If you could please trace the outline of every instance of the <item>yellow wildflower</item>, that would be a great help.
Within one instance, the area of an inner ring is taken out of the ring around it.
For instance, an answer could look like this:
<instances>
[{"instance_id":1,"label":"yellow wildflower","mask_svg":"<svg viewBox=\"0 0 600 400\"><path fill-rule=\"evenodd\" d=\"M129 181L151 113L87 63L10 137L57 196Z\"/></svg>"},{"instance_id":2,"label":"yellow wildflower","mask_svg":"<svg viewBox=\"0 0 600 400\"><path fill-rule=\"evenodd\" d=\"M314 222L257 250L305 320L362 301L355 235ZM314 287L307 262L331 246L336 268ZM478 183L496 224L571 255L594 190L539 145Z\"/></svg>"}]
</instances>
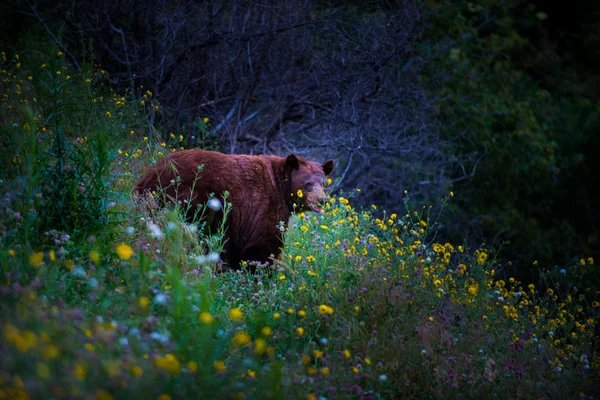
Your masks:
<instances>
[{"instance_id":1,"label":"yellow wildflower","mask_svg":"<svg viewBox=\"0 0 600 400\"><path fill-rule=\"evenodd\" d=\"M323 304L319 306L319 311L322 315L329 314L329 315L333 314L334 311L333 308L328 306L324 304Z\"/></svg>"},{"instance_id":2,"label":"yellow wildflower","mask_svg":"<svg viewBox=\"0 0 600 400\"><path fill-rule=\"evenodd\" d=\"M266 337L270 337L273 333L272 329L268 326L265 326L261 331L262 335Z\"/></svg>"},{"instance_id":3,"label":"yellow wildflower","mask_svg":"<svg viewBox=\"0 0 600 400\"><path fill-rule=\"evenodd\" d=\"M214 318L210 312L202 312L199 317L201 322L208 325L213 323L214 322Z\"/></svg>"},{"instance_id":4,"label":"yellow wildflower","mask_svg":"<svg viewBox=\"0 0 600 400\"><path fill-rule=\"evenodd\" d=\"M120 243L116 248L117 255L122 259L124 260L128 260L133 256L133 252L132 248L128 245L123 243Z\"/></svg>"},{"instance_id":5,"label":"yellow wildflower","mask_svg":"<svg viewBox=\"0 0 600 400\"><path fill-rule=\"evenodd\" d=\"M218 372L224 372L227 368L224 362L222 361L216 360L218 361L214 361L213 366Z\"/></svg>"},{"instance_id":6,"label":"yellow wildflower","mask_svg":"<svg viewBox=\"0 0 600 400\"><path fill-rule=\"evenodd\" d=\"M136 365L131 369L131 374L136 377L139 377L143 375L143 371L142 368Z\"/></svg>"},{"instance_id":7,"label":"yellow wildflower","mask_svg":"<svg viewBox=\"0 0 600 400\"><path fill-rule=\"evenodd\" d=\"M38 267L43 263L44 253L42 252L37 252L30 255L29 260L30 265L34 267Z\"/></svg>"},{"instance_id":8,"label":"yellow wildflower","mask_svg":"<svg viewBox=\"0 0 600 400\"><path fill-rule=\"evenodd\" d=\"M46 379L50 377L50 371L47 365L43 363L39 362L37 363L36 364L36 371L39 377L43 379Z\"/></svg>"},{"instance_id":9,"label":"yellow wildflower","mask_svg":"<svg viewBox=\"0 0 600 400\"><path fill-rule=\"evenodd\" d=\"M248 345L251 341L251 339L250 335L243 331L237 331L235 335L232 340L232 345L237 346L244 346Z\"/></svg>"},{"instance_id":10,"label":"yellow wildflower","mask_svg":"<svg viewBox=\"0 0 600 400\"><path fill-rule=\"evenodd\" d=\"M87 371L85 365L79 362L77 362L74 367L73 372L74 377L79 381L83 381L87 375Z\"/></svg>"},{"instance_id":11,"label":"yellow wildflower","mask_svg":"<svg viewBox=\"0 0 600 400\"><path fill-rule=\"evenodd\" d=\"M92 250L89 255L90 259L94 264L98 264L100 261L100 255L97 250Z\"/></svg>"},{"instance_id":12,"label":"yellow wildflower","mask_svg":"<svg viewBox=\"0 0 600 400\"><path fill-rule=\"evenodd\" d=\"M480 252L477 259L477 263L480 264L484 264L488 258L488 257L487 253L483 252Z\"/></svg>"},{"instance_id":13,"label":"yellow wildflower","mask_svg":"<svg viewBox=\"0 0 600 400\"><path fill-rule=\"evenodd\" d=\"M243 317L243 313L240 308L233 308L231 309L230 309L228 314L230 319L234 321L240 321Z\"/></svg>"},{"instance_id":14,"label":"yellow wildflower","mask_svg":"<svg viewBox=\"0 0 600 400\"><path fill-rule=\"evenodd\" d=\"M149 304L149 301L148 297L142 296L139 300L139 305L143 308L147 308Z\"/></svg>"},{"instance_id":15,"label":"yellow wildflower","mask_svg":"<svg viewBox=\"0 0 600 400\"><path fill-rule=\"evenodd\" d=\"M195 361L189 361L187 364L187 368L189 372L193 373L197 371L198 367L198 363Z\"/></svg>"},{"instance_id":16,"label":"yellow wildflower","mask_svg":"<svg viewBox=\"0 0 600 400\"><path fill-rule=\"evenodd\" d=\"M163 369L174 375L181 372L181 364L173 354L169 353L164 356L157 356L154 360L155 364L158 368Z\"/></svg>"},{"instance_id":17,"label":"yellow wildflower","mask_svg":"<svg viewBox=\"0 0 600 400\"><path fill-rule=\"evenodd\" d=\"M266 348L266 344L267 344L265 340L261 338L258 338L254 343L254 351L256 354L261 355L265 352Z\"/></svg>"}]
</instances>

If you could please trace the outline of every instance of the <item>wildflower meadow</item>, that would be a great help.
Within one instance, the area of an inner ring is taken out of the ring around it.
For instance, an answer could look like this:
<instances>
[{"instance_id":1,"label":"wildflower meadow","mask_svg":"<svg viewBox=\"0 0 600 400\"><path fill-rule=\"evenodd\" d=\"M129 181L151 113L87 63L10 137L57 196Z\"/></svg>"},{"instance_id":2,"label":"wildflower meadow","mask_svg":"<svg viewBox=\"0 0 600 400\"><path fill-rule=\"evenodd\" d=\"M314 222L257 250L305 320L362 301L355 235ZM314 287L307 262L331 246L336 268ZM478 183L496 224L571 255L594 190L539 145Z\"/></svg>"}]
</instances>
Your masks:
<instances>
[{"instance_id":1,"label":"wildflower meadow","mask_svg":"<svg viewBox=\"0 0 600 400\"><path fill-rule=\"evenodd\" d=\"M556 268L539 265L542 283L522 283L509 276L494 249L439 242L436 237L439 214L434 207L413 204L409 193L403 193L405 210L357 209L351 205L354 192L331 194L322 213L296 214L285 228L284 254L268 268L258 266L256 273L227 270L220 259L223 235L206 235L202 219L191 225L181 217L186 203L160 209L153 198L135 198L130 191L143 170L171 152L203 145L203 135L191 137L178 132L155 132L151 120L162 109L150 90L139 86L121 94L111 90L110 77L90 60L79 71L71 70L59 49L42 48L22 54L3 52L0 71L1 188L0 215L0 399L236 399L549 398L598 398L600 394L598 338L599 294L585 288L586 274L595 267L593 258ZM212 208L230 206L215 199L204 210L207 216ZM197 125L205 133L212 121L204 119ZM453 201L453 193L448 193L437 209Z\"/></svg>"}]
</instances>

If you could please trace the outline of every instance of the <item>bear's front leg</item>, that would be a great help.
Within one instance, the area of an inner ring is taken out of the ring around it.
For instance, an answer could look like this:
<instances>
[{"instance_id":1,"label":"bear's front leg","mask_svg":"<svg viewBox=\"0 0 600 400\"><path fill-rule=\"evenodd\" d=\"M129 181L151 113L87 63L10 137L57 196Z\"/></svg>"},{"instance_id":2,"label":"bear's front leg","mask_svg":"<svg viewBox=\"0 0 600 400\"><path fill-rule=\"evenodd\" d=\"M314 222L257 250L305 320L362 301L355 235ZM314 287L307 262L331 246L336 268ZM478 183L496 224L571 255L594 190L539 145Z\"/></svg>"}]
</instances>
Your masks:
<instances>
[{"instance_id":1,"label":"bear's front leg","mask_svg":"<svg viewBox=\"0 0 600 400\"><path fill-rule=\"evenodd\" d=\"M256 242L248 245L244 248L241 254L241 259L248 262L257 261L263 264L268 262L272 264L271 257L277 258L281 252L280 248L282 245L281 241L277 238L273 239L274 238L268 239L264 238L263 240L257 243ZM253 266L248 269L254 273L256 268Z\"/></svg>"}]
</instances>

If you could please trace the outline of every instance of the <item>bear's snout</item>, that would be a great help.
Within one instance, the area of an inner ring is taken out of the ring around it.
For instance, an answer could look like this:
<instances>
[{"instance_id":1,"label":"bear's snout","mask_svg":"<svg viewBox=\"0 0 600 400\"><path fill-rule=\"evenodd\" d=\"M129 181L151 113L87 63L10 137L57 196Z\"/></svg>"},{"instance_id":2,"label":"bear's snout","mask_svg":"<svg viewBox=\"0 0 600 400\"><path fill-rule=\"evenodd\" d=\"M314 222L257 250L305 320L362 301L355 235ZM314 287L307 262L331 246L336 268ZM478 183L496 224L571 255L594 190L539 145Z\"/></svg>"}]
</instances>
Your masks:
<instances>
[{"instance_id":1,"label":"bear's snout","mask_svg":"<svg viewBox=\"0 0 600 400\"><path fill-rule=\"evenodd\" d=\"M313 211L319 213L322 211L322 205L326 202L327 198L326 193L321 185L314 186L312 191L307 194L308 207Z\"/></svg>"}]
</instances>

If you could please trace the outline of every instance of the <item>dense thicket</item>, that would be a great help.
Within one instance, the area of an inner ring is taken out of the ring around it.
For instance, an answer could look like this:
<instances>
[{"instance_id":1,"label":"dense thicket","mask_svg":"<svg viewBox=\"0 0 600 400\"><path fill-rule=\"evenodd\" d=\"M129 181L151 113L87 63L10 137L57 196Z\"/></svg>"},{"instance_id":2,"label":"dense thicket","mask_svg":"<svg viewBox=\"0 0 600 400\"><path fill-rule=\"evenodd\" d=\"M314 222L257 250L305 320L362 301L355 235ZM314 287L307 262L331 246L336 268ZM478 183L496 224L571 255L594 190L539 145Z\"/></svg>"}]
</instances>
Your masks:
<instances>
[{"instance_id":1,"label":"dense thicket","mask_svg":"<svg viewBox=\"0 0 600 400\"><path fill-rule=\"evenodd\" d=\"M565 29L560 11L519 1L441 4L432 13L431 26L436 38L437 60L431 64L441 98L440 105L441 137L453 141L453 152L458 155L470 152L475 156L463 167L473 175L453 185L460 201L448 232L456 238L467 231L471 238L499 247L504 241L511 241L504 249L504 255L527 269L536 260L544 266L584 253L597 256L600 245L598 234L598 207L600 199L593 189L600 183L593 154L598 149L599 103L595 93L598 87L598 73L589 62L590 57L598 59L597 50L586 54L583 49L598 41L598 24L591 17L594 13L591 6L576 2L568 9L571 16L581 16L580 24L573 22L575 34Z\"/></svg>"},{"instance_id":2,"label":"dense thicket","mask_svg":"<svg viewBox=\"0 0 600 400\"><path fill-rule=\"evenodd\" d=\"M598 231L600 198L591 190L598 185L598 168L592 156L598 147L598 55L598 6L575 1L560 9L521 1L443 2L428 1L352 2L297 1L293 2L201 1L82 1L74 2L20 1L2 9L3 48L19 46L21 38L58 45L77 69L91 42L96 59L116 88L128 88L138 95L150 90L161 107L151 117L151 138L168 140L170 132L186 136L187 144L240 153L310 153L312 157L337 157L341 189L362 188L357 202L381 204L389 209L401 210L401 193L407 189L426 204L454 189L457 198L445 221L444 235L497 246L509 241L502 254L526 268L536 259L545 264L580 255L600 257ZM204 118L210 118L210 128L205 136L200 127Z\"/></svg>"}]
</instances>

